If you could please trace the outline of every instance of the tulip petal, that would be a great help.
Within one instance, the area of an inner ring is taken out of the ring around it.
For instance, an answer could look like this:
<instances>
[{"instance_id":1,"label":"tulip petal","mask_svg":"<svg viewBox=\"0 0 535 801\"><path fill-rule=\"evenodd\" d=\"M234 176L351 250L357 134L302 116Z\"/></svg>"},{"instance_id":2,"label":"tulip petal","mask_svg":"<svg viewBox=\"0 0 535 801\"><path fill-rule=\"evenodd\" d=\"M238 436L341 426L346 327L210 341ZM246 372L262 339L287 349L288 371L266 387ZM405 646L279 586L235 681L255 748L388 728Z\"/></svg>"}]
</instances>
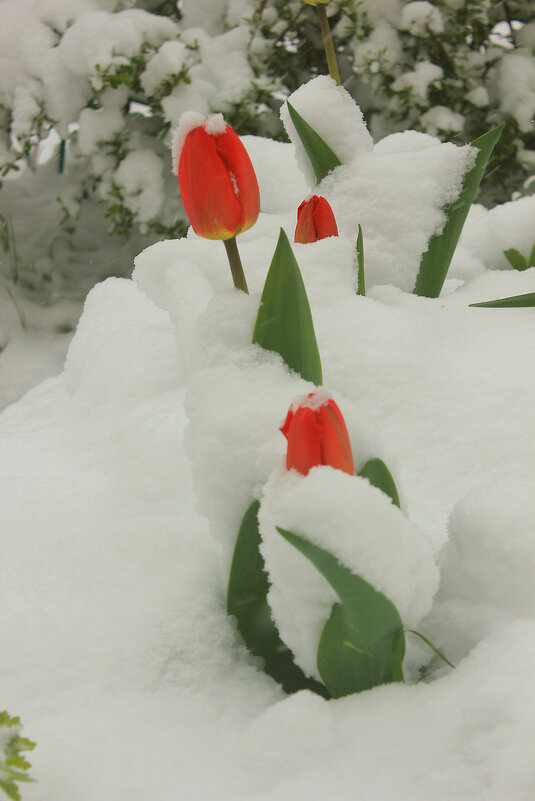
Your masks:
<instances>
[{"instance_id":1,"label":"tulip petal","mask_svg":"<svg viewBox=\"0 0 535 801\"><path fill-rule=\"evenodd\" d=\"M314 222L317 234L317 239L321 239L333 236L338 236L338 231L336 221L331 207L327 200L323 197L318 197L314 210Z\"/></svg>"},{"instance_id":2,"label":"tulip petal","mask_svg":"<svg viewBox=\"0 0 535 801\"><path fill-rule=\"evenodd\" d=\"M328 404L321 406L317 411L318 423L322 430L321 447L321 464L328 465L352 475L354 474L354 465L349 435L343 418L338 406L330 399Z\"/></svg>"},{"instance_id":3,"label":"tulip petal","mask_svg":"<svg viewBox=\"0 0 535 801\"><path fill-rule=\"evenodd\" d=\"M312 202L304 200L299 206L297 214L297 223L293 240L297 243L307 244L317 241L318 237L314 223L313 210Z\"/></svg>"},{"instance_id":4,"label":"tulip petal","mask_svg":"<svg viewBox=\"0 0 535 801\"><path fill-rule=\"evenodd\" d=\"M236 233L247 230L255 223L258 217L260 206L260 197L258 184L255 172L248 154L237 134L227 125L225 133L215 137L215 143L217 152L232 175L235 182L234 190L237 191L237 197L241 208L239 229Z\"/></svg>"},{"instance_id":5,"label":"tulip petal","mask_svg":"<svg viewBox=\"0 0 535 801\"><path fill-rule=\"evenodd\" d=\"M316 412L308 407L301 407L295 412L288 436L287 461L287 469L294 469L306 476L312 467L322 464L321 457L321 445L322 431L317 419Z\"/></svg>"},{"instance_id":6,"label":"tulip petal","mask_svg":"<svg viewBox=\"0 0 535 801\"><path fill-rule=\"evenodd\" d=\"M298 208L297 217L297 223L294 237L294 241L300 243L311 243L330 236L338 236L338 231L334 214L327 200L323 197L315 195L302 202Z\"/></svg>"},{"instance_id":7,"label":"tulip petal","mask_svg":"<svg viewBox=\"0 0 535 801\"><path fill-rule=\"evenodd\" d=\"M194 231L200 236L213 239L225 239L234 236L237 230L241 230L241 206L234 190L227 166L217 151L216 144L218 137L208 134L203 127L199 126L188 133L181 151L178 170L178 177L183 204Z\"/></svg>"}]
</instances>

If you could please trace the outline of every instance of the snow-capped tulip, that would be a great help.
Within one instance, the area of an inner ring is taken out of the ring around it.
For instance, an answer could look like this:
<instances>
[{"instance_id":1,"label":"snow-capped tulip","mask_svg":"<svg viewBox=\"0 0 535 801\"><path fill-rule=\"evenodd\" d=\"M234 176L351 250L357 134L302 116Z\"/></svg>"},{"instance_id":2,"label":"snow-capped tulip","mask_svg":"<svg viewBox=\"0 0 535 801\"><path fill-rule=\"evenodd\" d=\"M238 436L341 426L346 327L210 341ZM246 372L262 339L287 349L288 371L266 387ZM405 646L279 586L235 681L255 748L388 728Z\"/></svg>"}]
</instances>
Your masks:
<instances>
[{"instance_id":1,"label":"snow-capped tulip","mask_svg":"<svg viewBox=\"0 0 535 801\"><path fill-rule=\"evenodd\" d=\"M286 463L287 469L295 469L305 476L313 466L327 465L354 475L354 466L352 452L348 432L342 415L336 403L322 392L312 392L295 407L291 406L281 431L288 440Z\"/></svg>"},{"instance_id":2,"label":"snow-capped tulip","mask_svg":"<svg viewBox=\"0 0 535 801\"><path fill-rule=\"evenodd\" d=\"M295 231L294 240L297 243L310 243L327 237L338 236L338 231L336 221L330 205L324 197L315 195L302 202L298 208L297 217L297 223Z\"/></svg>"},{"instance_id":3,"label":"snow-capped tulip","mask_svg":"<svg viewBox=\"0 0 535 801\"><path fill-rule=\"evenodd\" d=\"M194 231L204 238L227 240L248 229L256 222L259 213L260 201L258 182L248 153L237 135L225 122L221 113L205 117L195 112L186 112L181 119L174 138L173 152L174 166L177 173L181 196L184 207Z\"/></svg>"}]
</instances>

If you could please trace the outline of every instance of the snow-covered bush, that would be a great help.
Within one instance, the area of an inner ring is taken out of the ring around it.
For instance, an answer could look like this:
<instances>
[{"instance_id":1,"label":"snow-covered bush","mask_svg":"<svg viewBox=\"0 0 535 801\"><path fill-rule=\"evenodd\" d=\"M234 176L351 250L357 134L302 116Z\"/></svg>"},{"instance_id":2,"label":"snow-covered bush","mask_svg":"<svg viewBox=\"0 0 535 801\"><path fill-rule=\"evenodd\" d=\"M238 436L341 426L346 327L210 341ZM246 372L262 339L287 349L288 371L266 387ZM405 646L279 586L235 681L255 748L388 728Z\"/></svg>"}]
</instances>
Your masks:
<instances>
[{"instance_id":1,"label":"snow-covered bush","mask_svg":"<svg viewBox=\"0 0 535 801\"><path fill-rule=\"evenodd\" d=\"M48 294L82 291L107 274L126 274L133 255L152 240L183 235L187 227L169 158L169 135L183 110L220 111L238 132L285 138L277 115L281 100L315 74L326 71L322 40L314 9L300 0L92 0L4 0L0 7L0 170L4 176L0 213L11 221L18 250L21 283ZM481 197L489 205L532 190L535 170L535 11L528 0L465 0L416 0L331 0L327 7L338 53L342 83L361 105L374 139L411 127L461 144L470 141L506 118L499 154L483 185Z\"/></svg>"}]
</instances>

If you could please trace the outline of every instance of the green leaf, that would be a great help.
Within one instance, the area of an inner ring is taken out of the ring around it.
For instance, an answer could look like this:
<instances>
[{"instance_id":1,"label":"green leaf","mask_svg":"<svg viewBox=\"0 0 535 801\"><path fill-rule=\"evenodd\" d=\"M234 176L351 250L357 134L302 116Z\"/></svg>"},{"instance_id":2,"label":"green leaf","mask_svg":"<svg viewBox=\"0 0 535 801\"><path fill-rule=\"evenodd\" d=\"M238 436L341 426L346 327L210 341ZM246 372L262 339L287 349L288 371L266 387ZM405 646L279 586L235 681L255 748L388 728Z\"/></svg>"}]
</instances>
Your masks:
<instances>
[{"instance_id":1,"label":"green leaf","mask_svg":"<svg viewBox=\"0 0 535 801\"><path fill-rule=\"evenodd\" d=\"M312 563L324 577L339 596L341 603L334 604L330 617L323 628L318 650L318 670L332 697L337 698L400 679L397 667L395 677L392 656L393 639L398 637L403 640L398 649L404 650L404 636L402 623L397 609L385 595L377 591L367 582L339 563L333 555L292 532L276 527L280 534Z\"/></svg>"},{"instance_id":2,"label":"green leaf","mask_svg":"<svg viewBox=\"0 0 535 801\"><path fill-rule=\"evenodd\" d=\"M392 672L394 681L404 683L403 662L405 647L405 640L403 632L399 632L394 637L392 641L392 647L391 651L392 661Z\"/></svg>"},{"instance_id":3,"label":"green leaf","mask_svg":"<svg viewBox=\"0 0 535 801\"><path fill-rule=\"evenodd\" d=\"M303 689L309 689L328 698L325 687L313 679L307 677L294 662L290 651L280 638L275 625L272 620L267 598L269 583L260 551L260 536L257 517L260 502L254 501L245 513L237 538L230 574L227 597L227 613L236 617L239 630L250 652L264 660L266 672L279 682L288 694Z\"/></svg>"},{"instance_id":4,"label":"green leaf","mask_svg":"<svg viewBox=\"0 0 535 801\"><path fill-rule=\"evenodd\" d=\"M455 669L455 665L449 661L446 657L429 639L420 633L414 630L409 629L405 629L406 632L411 633L415 635L421 639L438 657L451 667Z\"/></svg>"},{"instance_id":5,"label":"green leaf","mask_svg":"<svg viewBox=\"0 0 535 801\"><path fill-rule=\"evenodd\" d=\"M535 245L534 243L529 259L529 267L531 267L535 266Z\"/></svg>"},{"instance_id":6,"label":"green leaf","mask_svg":"<svg viewBox=\"0 0 535 801\"><path fill-rule=\"evenodd\" d=\"M528 265L524 257L516 248L511 248L503 252L505 256L513 268L520 271L527 269Z\"/></svg>"},{"instance_id":7,"label":"green leaf","mask_svg":"<svg viewBox=\"0 0 535 801\"><path fill-rule=\"evenodd\" d=\"M288 110L292 121L299 137L307 153L316 177L318 183L332 170L341 164L341 161L319 134L310 126L287 100Z\"/></svg>"},{"instance_id":8,"label":"green leaf","mask_svg":"<svg viewBox=\"0 0 535 801\"><path fill-rule=\"evenodd\" d=\"M0 788L4 791L8 798L12 799L12 801L20 801L20 795L16 786L13 782L8 779L4 779L0 778Z\"/></svg>"},{"instance_id":9,"label":"green leaf","mask_svg":"<svg viewBox=\"0 0 535 801\"><path fill-rule=\"evenodd\" d=\"M446 223L441 233L432 237L429 242L427 250L422 257L414 290L414 294L430 297L435 297L439 296L469 210L474 199L488 162L494 148L501 135L505 122L470 143L479 150L475 164L465 177L462 190L459 199L445 208Z\"/></svg>"},{"instance_id":10,"label":"green leaf","mask_svg":"<svg viewBox=\"0 0 535 801\"><path fill-rule=\"evenodd\" d=\"M308 299L300 271L286 234L281 227L280 235L265 283L252 340L264 348L279 353L289 367L301 375L304 379L312 382L318 386L322 384L322 368Z\"/></svg>"},{"instance_id":11,"label":"green leaf","mask_svg":"<svg viewBox=\"0 0 535 801\"><path fill-rule=\"evenodd\" d=\"M483 302L470 304L471 307L502 308L512 308L531 307L535 306L535 292L519 295Z\"/></svg>"},{"instance_id":12,"label":"green leaf","mask_svg":"<svg viewBox=\"0 0 535 801\"><path fill-rule=\"evenodd\" d=\"M369 459L358 474L358 475L369 480L371 484L382 491L390 497L394 505L400 507L399 495L392 475L383 461L377 458Z\"/></svg>"},{"instance_id":13,"label":"green leaf","mask_svg":"<svg viewBox=\"0 0 535 801\"><path fill-rule=\"evenodd\" d=\"M18 782L34 782L25 771L30 767L30 763L19 752L26 750L32 750L36 744L26 738L20 736L21 723L18 717L10 717L6 711L0 711L0 788L12 801L19 801L20 795L17 785Z\"/></svg>"},{"instance_id":14,"label":"green leaf","mask_svg":"<svg viewBox=\"0 0 535 801\"><path fill-rule=\"evenodd\" d=\"M363 237L361 225L359 224L358 228L357 245L358 275L357 294L360 295L365 296L365 284L364 261L364 254Z\"/></svg>"}]
</instances>

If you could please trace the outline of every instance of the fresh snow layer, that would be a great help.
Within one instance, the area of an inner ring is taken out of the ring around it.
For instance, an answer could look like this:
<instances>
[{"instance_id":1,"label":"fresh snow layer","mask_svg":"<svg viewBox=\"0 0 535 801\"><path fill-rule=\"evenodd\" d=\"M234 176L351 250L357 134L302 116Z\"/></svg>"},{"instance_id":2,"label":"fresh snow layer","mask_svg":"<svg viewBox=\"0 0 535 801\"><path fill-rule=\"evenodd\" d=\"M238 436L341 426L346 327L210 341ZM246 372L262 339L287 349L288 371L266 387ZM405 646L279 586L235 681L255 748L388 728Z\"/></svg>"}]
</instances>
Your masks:
<instances>
[{"instance_id":1,"label":"fresh snow layer","mask_svg":"<svg viewBox=\"0 0 535 801\"><path fill-rule=\"evenodd\" d=\"M268 600L281 637L295 655L296 661L305 672L321 680L316 664L317 649L322 629L330 614L336 595L317 570L276 531L276 525L304 537L314 544L332 553L340 562L369 583L393 602L406 626L413 629L429 611L438 583L438 571L433 558L431 542L391 501L387 496L364 479L329 467L315 467L306 477L277 468L263 489L259 519L262 542L261 550L271 584Z\"/></svg>"},{"instance_id":2,"label":"fresh snow layer","mask_svg":"<svg viewBox=\"0 0 535 801\"><path fill-rule=\"evenodd\" d=\"M444 207L458 197L464 175L473 165L476 153L471 146L457 147L425 134L412 131L393 134L381 140L374 146L360 111L350 96L329 77L320 76L301 87L289 97L289 102L320 135L337 155L342 164L329 173L314 191L325 196L334 211L340 235L356 238L359 222L363 230L367 281L374 283L392 283L409 292L414 287L419 262L431 236L440 233L445 223ZM280 114L294 145L298 164L311 188L317 184L304 148L289 117L289 112L285 103Z\"/></svg>"},{"instance_id":3,"label":"fresh snow layer","mask_svg":"<svg viewBox=\"0 0 535 801\"><path fill-rule=\"evenodd\" d=\"M508 229L512 248L532 238L531 199L471 212L453 273L438 300L411 295L423 241L440 223L440 203L453 195L473 154L419 134L397 134L372 147L356 112L358 155L325 180L342 236L293 247L307 290L322 360L326 391L335 398L346 421L358 469L374 455L386 461L400 490L401 512L363 481L325 468L312 471L306 479L282 474L286 443L279 429L294 398L311 391L313 386L288 370L278 355L250 344L261 292L281 225L292 239L297 205L306 184L293 163L293 146L246 138L259 177L263 207L257 224L238 239L251 295L232 289L223 245L194 236L157 244L138 255L132 280L110 279L90 292L62 374L36 387L0 416L0 489L3 517L0 569L2 707L22 717L25 734L39 743L31 758L36 784L23 787L25 801L312 801L335 795L343 801L462 801L531 801L535 780L532 747L535 736L535 649L532 488L535 464L534 310L470 309L469 303L535 291L535 269L517 273L498 260ZM409 634L405 685L389 685L330 703L306 691L287 698L247 652L224 606L228 569L240 520L254 497L262 500L262 526L266 544L274 524L284 523L325 544L395 596L403 615L457 664L452 671ZM355 295L355 226L363 217L368 296ZM333 93L324 81L318 81L318 95ZM329 518L338 523L330 539Z\"/></svg>"}]
</instances>

